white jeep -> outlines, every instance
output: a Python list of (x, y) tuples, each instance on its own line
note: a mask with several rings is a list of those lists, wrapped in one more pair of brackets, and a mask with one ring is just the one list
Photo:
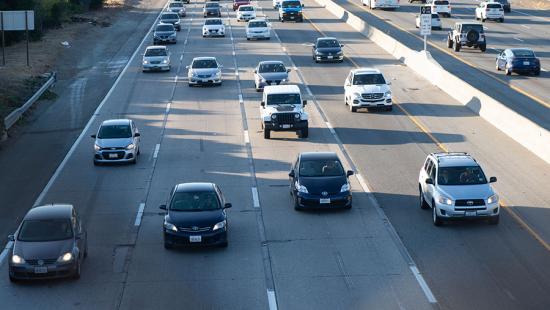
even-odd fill
[(302, 138), (308, 138), (308, 114), (304, 111), (307, 101), (302, 99), (299, 87), (295, 85), (277, 85), (275, 86), (265, 86), (260, 109), (261, 124), (264, 131), (264, 139), (270, 139), (271, 131), (294, 131)]

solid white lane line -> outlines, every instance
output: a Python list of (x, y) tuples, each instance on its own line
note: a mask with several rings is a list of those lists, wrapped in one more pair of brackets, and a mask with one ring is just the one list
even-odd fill
[(253, 200), (253, 205), (255, 208), (259, 208), (260, 206), (259, 197), (257, 187), (253, 187), (251, 188)]
[(531, 29), (529, 26), (525, 25), (522, 24), (521, 26), (527, 29)]
[(171, 101), (169, 102), (168, 103), (166, 107), (165, 113), (168, 114), (170, 110), (171, 106)]
[(239, 74), (238, 67), (235, 71), (235, 76), (239, 76)]
[(244, 142), (245, 144), (249, 144), (250, 142), (249, 134), (248, 130), (244, 130)]
[(331, 134), (335, 135), (335, 131), (331, 124), (329, 122), (325, 122), (326, 125), (331, 133)]
[(160, 144), (156, 144), (153, 157), (154, 158), (156, 159), (158, 156), (158, 155), (160, 148)]
[(275, 293), (273, 290), (269, 290), (269, 288), (267, 291), (269, 307), (269, 310), (276, 310), (278, 309), (277, 304)]
[(417, 281), (421, 287), (430, 303), (436, 303), (437, 301), (423, 277), (420, 273), (418, 269), (415, 265), (410, 265), (412, 266), (409, 266)]
[(235, 51), (232, 51), (232, 55), (235, 56), (236, 56), (236, 55)]
[(183, 53), (180, 57), (180, 63), (183, 59)]
[(145, 204), (146, 203), (140, 203), (136, 217), (134, 226), (140, 226), (144, 210)]
[(13, 241), (9, 241), (6, 245), (2, 252), (0, 254), (0, 264), (1, 266), (4, 260), (7, 256), (9, 252), (13, 245)]
[(239, 94), (239, 103), (243, 103), (244, 102), (243, 97), (243, 95), (241, 94)]
[(519, 39), (521, 38), (514, 37), (514, 39), (518, 41), (522, 42), (525, 40)]
[(313, 93), (311, 91), (309, 87), (306, 87), (306, 90), (309, 96), (312, 97), (313, 97)]

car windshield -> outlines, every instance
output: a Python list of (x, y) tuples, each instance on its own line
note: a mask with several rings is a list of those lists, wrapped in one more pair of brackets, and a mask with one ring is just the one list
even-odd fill
[(462, 166), (458, 167), (440, 167), (437, 179), (439, 185), (469, 185), (486, 184), (487, 182), (486, 178), (482, 170), (479, 166)]
[(159, 25), (156, 27), (156, 31), (162, 32), (173, 31), (174, 31), (174, 27), (171, 25)]
[(471, 30), (474, 30), (480, 33), (484, 32), (483, 31), (483, 26), (479, 24), (463, 24), (462, 27), (462, 32), (465, 33), (466, 33)]
[(161, 20), (168, 20), (177, 19), (179, 18), (177, 14), (163, 14), (161, 18)]
[(320, 48), (341, 47), (338, 41), (336, 40), (330, 39), (332, 40), (319, 40), (317, 43), (317, 47)]
[(179, 8), (183, 7), (183, 3), (170, 3), (169, 7), (174, 8)]
[(222, 20), (220, 19), (208, 19), (205, 21), (205, 25), (220, 25), (222, 24)]
[(502, 8), (501, 4), (497, 3), (489, 3), (488, 5), (487, 3), (487, 8), (491, 8), (498, 9)]
[(385, 80), (382, 74), (357, 74), (359, 75), (355, 75), (353, 81), (353, 85), (371, 85), (386, 84)]
[(300, 1), (285, 1), (282, 3), (282, 7), (285, 8), (297, 8), (301, 7), (301, 5)]
[(269, 73), (282, 72), (286, 72), (286, 69), (284, 65), (279, 63), (280, 64), (275, 63), (277, 64), (260, 64), (258, 72), (261, 73)]
[(344, 170), (339, 160), (329, 159), (319, 159), (317, 160), (304, 160), (300, 162), (299, 172), (300, 176), (307, 177), (314, 177), (337, 176), (344, 176)]
[(201, 60), (197, 60), (193, 61), (192, 68), (198, 69), (201, 68), (218, 68), (216, 60), (212, 59), (203, 59)]
[(68, 219), (54, 219), (50, 220), (25, 220), (22, 224), (18, 236), (18, 241), (35, 242), (39, 242), (63, 240), (73, 238), (73, 233), (71, 223)]
[(270, 105), (297, 105), (301, 104), (300, 99), (300, 95), (298, 94), (271, 94), (267, 96), (267, 104)]
[(447, 1), (434, 1), (434, 4), (437, 5), (447, 5), (450, 3)]
[(131, 130), (129, 125), (102, 125), (97, 136), (97, 138), (102, 139), (109, 139), (126, 138), (130, 138), (132, 135)]
[(239, 9), (239, 11), (252, 11), (255, 9), (251, 6), (240, 6)]
[(206, 2), (205, 7), (210, 8), (218, 8), (219, 6), (219, 4), (217, 3), (207, 3)]
[(212, 191), (201, 191), (199, 192), (176, 192), (173, 197), (171, 202), (170, 209), (172, 211), (204, 211), (222, 209), (216, 193)]
[(253, 22), (249, 22), (248, 25), (249, 28), (263, 27), (267, 27), (267, 23), (263, 21), (257, 21)]
[(145, 53), (145, 56), (148, 57), (163, 56), (167, 56), (167, 50), (165, 49), (156, 48), (154, 49), (147, 49)]
[(512, 52), (515, 57), (535, 57), (535, 55), (533, 51), (529, 50), (513, 50)]

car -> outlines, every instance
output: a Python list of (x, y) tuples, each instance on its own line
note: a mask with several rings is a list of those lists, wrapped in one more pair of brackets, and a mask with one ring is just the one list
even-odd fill
[(250, 4), (250, 0), (233, 0), (233, 11), (235, 11), (242, 5), (248, 5)]
[(180, 31), (181, 29), (181, 25), (179, 15), (176, 13), (162, 13), (160, 17), (160, 22), (166, 24), (172, 24), (176, 30), (176, 31)]
[(387, 81), (380, 70), (372, 68), (359, 68), (351, 70), (344, 84), (345, 103), (349, 108), (351, 112), (355, 112), (360, 108), (380, 108), (391, 111), (393, 106), (391, 89), (390, 88), (391, 82)]
[(424, 4), (428, 1), (426, 0), (408, 0), (409, 3), (420, 2), (423, 4)]
[(256, 18), (256, 10), (254, 6), (252, 5), (242, 5), (238, 8), (237, 13), (237, 21), (243, 21), (247, 22), (248, 21)]
[(280, 7), (281, 3), (282, 0), (272, 0), (273, 8), (273, 9), (277, 10)]
[(378, 8), (382, 9), (391, 10), (395, 10), (400, 7), (399, 2), (399, 0), (361, 0), (361, 2), (363, 6), (367, 6), (371, 9), (378, 9)]
[(316, 40), (312, 47), (312, 56), (313, 60), (317, 63), (325, 61), (332, 62), (343, 62), (344, 57), (342, 48), (344, 45), (339, 42), (336, 38), (332, 37), (321, 37)]
[(355, 173), (351, 170), (345, 171), (341, 162), (336, 153), (332, 152), (304, 152), (299, 154), (297, 158), (292, 165), (289, 174), (290, 190), (295, 210), (299, 210), (315, 208), (330, 208), (328, 209), (341, 208), (348, 209), (352, 208), (352, 199), (351, 186), (348, 178)]
[(540, 75), (541, 67), (540, 61), (533, 50), (526, 48), (510, 48), (506, 49), (499, 54), (496, 59), (496, 67), (497, 71), (504, 70), (506, 75), (510, 75), (514, 72), (519, 73), (531, 73), (535, 75)]
[(93, 162), (95, 166), (103, 163), (129, 163), (136, 164), (140, 153), (140, 133), (134, 121), (129, 119), (110, 119), (102, 122), (96, 134), (90, 136), (95, 140), (94, 147), (94, 155)]
[(188, 69), (188, 83), (189, 87), (196, 85), (213, 85), (222, 86), (222, 74), (221, 70), (223, 66), (219, 63), (215, 57), (195, 57), (190, 65), (185, 67)]
[(282, 0), (278, 8), (278, 15), (279, 21), (283, 22), (288, 21), (303, 22), (303, 18), (302, 9), (305, 6), (298, 0)]
[(166, 46), (159, 46), (156, 45), (152, 46), (148, 46), (143, 56), (142, 63), (143, 72), (152, 71), (170, 71), (171, 67), (170, 56), (170, 52)]
[(225, 27), (223, 22), (221, 18), (207, 18), (204, 22), (202, 29), (202, 36), (205, 37), (212, 37), (216, 36), (225, 37)]
[(167, 204), (159, 206), (161, 209), (166, 211), (163, 224), (163, 237), (164, 247), (167, 249), (180, 245), (215, 245), (223, 247), (228, 247), (228, 222), (226, 210), (232, 207), (231, 203), (226, 202), (226, 199), (217, 185), (213, 183), (196, 183), (183, 183), (175, 185), (170, 194)]
[(189, 4), (190, 2), (190, 0), (171, 0), (171, 2), (176, 2), (185, 3)]
[(448, 17), (451, 17), (451, 6), (449, 1), (447, 0), (435, 0), (430, 3), (431, 8), (431, 12), (440, 15)]
[(505, 13), (507, 13), (511, 12), (511, 5), (509, 1), (507, 0), (489, 0), (489, 2), (493, 2), (500, 3), (503, 7)]
[(482, 24), (475, 22), (456, 22), (454, 26), (451, 31), (449, 31), (447, 38), (447, 48), (454, 48), (454, 51), (459, 52), (462, 46), (466, 46), (475, 48), (479, 48), (483, 52), (485, 52), (487, 44), (483, 26)]
[(270, 86), (265, 86), (260, 106), (261, 126), (264, 131), (264, 139), (271, 139), (271, 131), (294, 131), (301, 138), (307, 138), (309, 133), (308, 128), (308, 115), (304, 108), (308, 102), (302, 98), (298, 85), (272, 85)]
[(186, 11), (184, 6), (182, 2), (172, 2), (174, 1), (170, 2), (168, 6), (167, 11), (178, 14), (181, 17), (185, 17), (186, 15)]
[[(439, 15), (434, 13), (435, 14), (431, 14), (431, 27), (432, 29), (441, 30), (442, 28), (442, 23), (440, 18)], [(416, 15), (415, 24), (417, 29), (418, 28), (420, 27), (420, 15)]]
[(272, 85), (279, 85), (288, 82), (289, 78), (288, 74), (291, 70), (286, 68), (282, 61), (261, 61), (254, 70), (254, 85), (257, 92), (262, 91), (265, 86)]
[(418, 184), (420, 205), (422, 209), (432, 208), (432, 221), (435, 226), (440, 226), (446, 221), (456, 219), (485, 219), (495, 226), (499, 221), (499, 197), (489, 184), (497, 181), (496, 177), (491, 177), (487, 179), (479, 163), (469, 153), (455, 152), (442, 152), (440, 153), (432, 153), (428, 155), (419, 173)]
[(476, 20), (481, 20), (481, 22), (485, 22), (485, 20), (496, 20), (494, 21), (504, 22), (504, 9), (500, 3), (492, 2), (481, 2), (478, 7), (475, 8), (475, 16)]
[(246, 36), (247, 40), (256, 39), (263, 39), (270, 40), (271, 28), (271, 24), (263, 18), (258, 18), (251, 20), (247, 23), (246, 28)]
[(8, 239), (13, 242), (13, 246), (9, 253), (8, 271), (10, 281), (14, 282), (25, 279), (38, 279), (68, 277), (81, 278), (81, 265), (87, 254), (87, 235), (82, 223), (73, 205), (67, 204), (50, 204), (32, 208), (26, 214), (14, 235), (10, 235)]
[(171, 24), (167, 24), (161, 23), (157, 25), (156, 24), (153, 34), (153, 45), (157, 45), (161, 43), (170, 43), (175, 44), (177, 41), (177, 34), (175, 29), (173, 25)]
[(220, 5), (218, 2), (214, 2), (210, 1), (211, 2), (205, 2), (203, 9), (203, 17), (205, 18), (209, 16), (212, 16), (221, 17), (221, 12)]

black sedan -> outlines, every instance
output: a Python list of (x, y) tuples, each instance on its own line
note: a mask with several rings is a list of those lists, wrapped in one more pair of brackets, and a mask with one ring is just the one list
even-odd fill
[(342, 62), (344, 58), (342, 48), (344, 45), (339, 43), (338, 39), (331, 37), (323, 37), (317, 39), (313, 45), (312, 54), (313, 59), (316, 63), (326, 61), (332, 62), (334, 61), (338, 62)]
[(352, 207), (352, 197), (350, 184), (348, 178), (354, 174), (352, 170), (345, 172), (341, 163), (337, 155), (332, 152), (306, 152), (300, 154), (291, 168), (289, 175), (291, 194), (294, 199), (294, 209), (299, 210), (309, 208), (344, 208), (348, 209)]
[(541, 67), (540, 61), (532, 50), (527, 48), (513, 48), (509, 49), (506, 49), (499, 54), (496, 59), (496, 67), (497, 71), (504, 70), (506, 75), (510, 75), (514, 72), (519, 73), (532, 73), (535, 75), (540, 75)]
[(8, 236), (13, 245), (9, 261), (9, 278), (12, 282), (22, 279), (51, 278), (71, 276), (79, 279), (81, 272), (81, 262), (87, 254), (87, 241), (85, 232), (73, 206), (66, 204), (55, 204), (32, 208), (28, 212), (14, 235)]
[(227, 217), (225, 209), (230, 208), (231, 204), (226, 202), (224, 197), (218, 186), (212, 183), (183, 183), (175, 186), (172, 191), (170, 196), (168, 205), (161, 205), (160, 208), (168, 212), (165, 216), (163, 225), (164, 247), (168, 249), (176, 245), (215, 245), (226, 247), (228, 243), (227, 233), (228, 229)]

